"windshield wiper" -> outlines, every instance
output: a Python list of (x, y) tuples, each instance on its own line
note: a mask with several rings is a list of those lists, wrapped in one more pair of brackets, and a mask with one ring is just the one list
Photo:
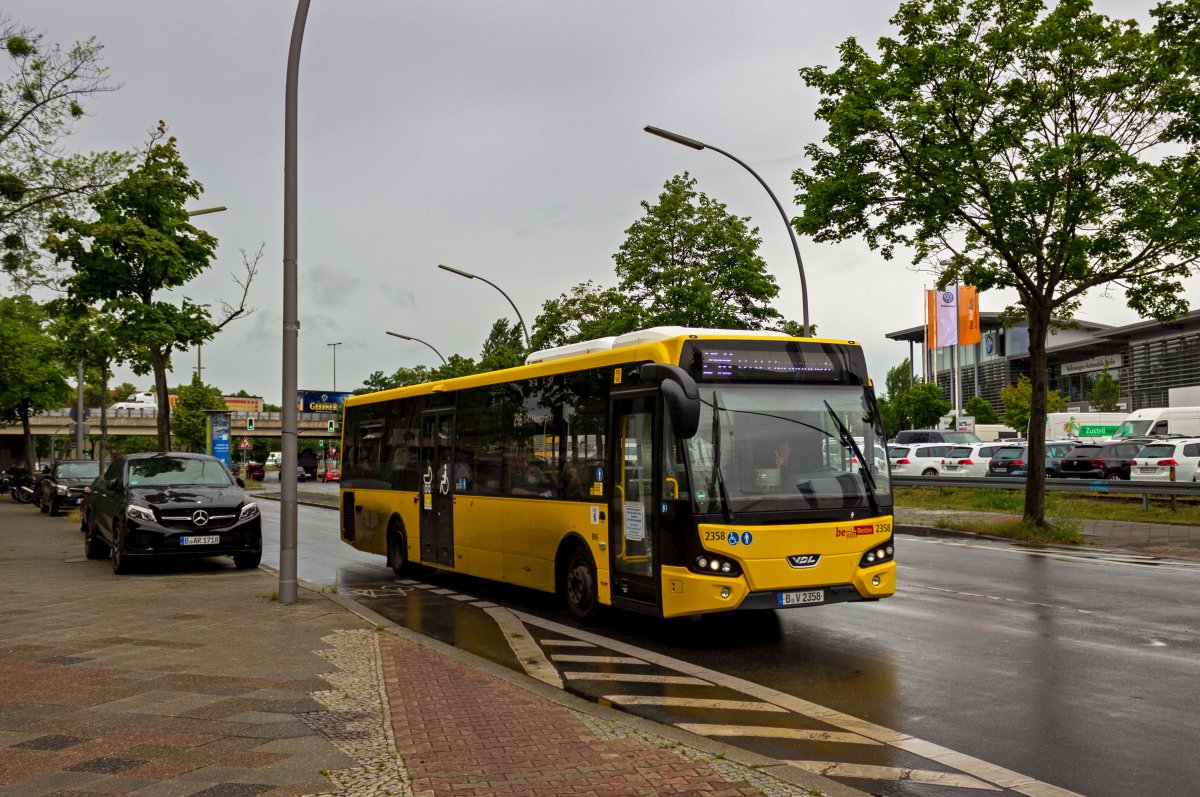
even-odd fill
[(717, 391), (714, 390), (712, 403), (713, 409), (713, 423), (712, 430), (714, 445), (714, 458), (713, 471), (714, 479), (721, 501), (726, 523), (733, 523), (733, 514), (721, 468), (720, 408)]
[(867, 492), (868, 499), (874, 512), (879, 512), (879, 507), (876, 492), (876, 484), (865, 457), (851, 433), (831, 406), (827, 400), (823, 402), (838, 431), (842, 444), (852, 450), (860, 463), (859, 472)]

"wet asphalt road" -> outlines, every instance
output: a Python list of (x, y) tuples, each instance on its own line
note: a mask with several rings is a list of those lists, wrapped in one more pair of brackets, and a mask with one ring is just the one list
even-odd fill
[[(513, 667), (521, 666), (493, 619), (466, 599), (479, 598), (610, 641), (606, 654), (653, 653), (770, 688), (971, 756), (1080, 795), (1196, 795), (1194, 752), (1200, 745), (1200, 730), (1193, 711), (1200, 675), (1200, 610), (1195, 599), (1200, 573), (1198, 565), (1118, 553), (1038, 552), (1003, 543), (900, 536), (897, 544), (901, 583), (896, 598), (872, 604), (846, 604), (753, 616), (731, 615), (663, 622), (619, 613), (583, 629), (571, 622), (550, 597), (454, 575), (429, 574), (420, 587), (399, 586), (381, 557), (361, 554), (338, 541), (336, 511), (300, 506), (299, 576), (320, 585), (335, 585), (395, 621)], [(730, 737), (729, 742), (780, 758), (834, 761), (937, 772), (946, 765), (890, 747)], [(956, 797), (984, 791), (938, 783), (841, 778), (873, 794)], [(664, 722), (745, 723), (738, 713), (644, 705), (637, 712)], [(277, 503), (263, 500), (268, 564), (278, 561)], [(613, 694), (614, 686), (603, 681), (569, 681), (569, 689), (595, 697)], [(647, 684), (634, 689), (644, 696), (697, 694), (690, 686)], [(548, 651), (564, 641), (559, 631), (534, 628), (534, 635)], [(777, 714), (755, 714), (755, 723), (785, 725), (791, 721)], [(737, 696), (714, 687), (703, 696), (727, 700)], [(440, 596), (427, 586), (450, 591)]]

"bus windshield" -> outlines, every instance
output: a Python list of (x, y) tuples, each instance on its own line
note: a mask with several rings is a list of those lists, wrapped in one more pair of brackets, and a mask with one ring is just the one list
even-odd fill
[[(704, 513), (726, 511), (734, 513), (892, 507), (892, 500), (884, 433), (866, 390), (862, 386), (813, 385), (798, 389), (795, 385), (731, 384), (700, 386), (702, 408), (699, 431), (686, 445), (697, 510)], [(868, 461), (859, 462), (859, 453)], [(714, 419), (714, 406), (720, 409)]]

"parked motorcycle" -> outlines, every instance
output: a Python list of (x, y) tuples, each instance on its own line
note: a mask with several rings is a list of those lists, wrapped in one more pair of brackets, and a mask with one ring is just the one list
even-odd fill
[(33, 503), (38, 496), (39, 492), (40, 480), (35, 478), (23, 472), (10, 477), (10, 496), (19, 503)]

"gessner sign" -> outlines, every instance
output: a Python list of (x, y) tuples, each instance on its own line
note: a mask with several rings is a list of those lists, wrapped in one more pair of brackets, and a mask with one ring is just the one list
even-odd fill
[(341, 413), (345, 400), (352, 394), (347, 392), (313, 391), (298, 391), (298, 411), (302, 413)]

